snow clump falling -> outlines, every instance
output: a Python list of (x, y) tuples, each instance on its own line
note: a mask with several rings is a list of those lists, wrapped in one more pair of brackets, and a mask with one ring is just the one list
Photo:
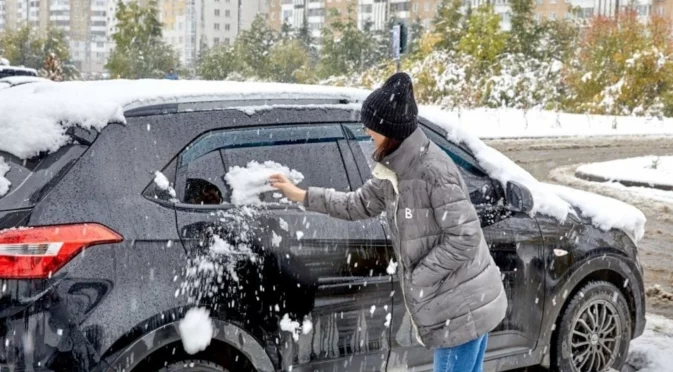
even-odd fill
[(209, 346), (214, 333), (213, 324), (210, 318), (208, 309), (203, 308), (191, 308), (186, 314), (179, 324), (179, 331), (182, 341), (184, 349), (188, 354), (192, 355), (204, 350)]
[(162, 172), (156, 170), (155, 175), (154, 182), (157, 187), (161, 190), (166, 191), (171, 197), (172, 198), (176, 198), (177, 194), (173, 187), (170, 186), (170, 183), (168, 179)]
[(297, 321), (290, 318), (289, 314), (285, 314), (280, 321), (280, 330), (291, 333), (294, 340), (298, 342), (299, 338), (300, 332), (305, 335), (309, 334), (312, 331), (313, 327), (311, 320), (305, 318), (302, 324)]
[(9, 190), (10, 185), (11, 187), (11, 182), (4, 176), (9, 172), (10, 168), (10, 165), (5, 162), (3, 157), (0, 157), (0, 197), (4, 196)]
[(230, 168), (229, 172), (225, 175), (225, 179), (232, 190), (231, 202), (236, 205), (256, 205), (262, 203), (260, 199), (259, 195), (266, 192), (277, 190), (271, 186), (268, 181), (271, 175), (279, 173), (284, 174), (292, 183), (297, 184), (303, 181), (304, 177), (302, 173), (272, 161), (267, 161), (263, 163), (259, 163), (255, 161), (251, 161), (244, 167), (235, 166)]

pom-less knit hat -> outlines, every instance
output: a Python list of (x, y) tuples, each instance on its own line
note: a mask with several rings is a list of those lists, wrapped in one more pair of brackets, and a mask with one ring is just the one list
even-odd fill
[(402, 141), (412, 134), (418, 126), (417, 122), (418, 108), (415, 101), (412, 80), (406, 73), (396, 73), (389, 78), (382, 87), (374, 91), (367, 97), (362, 106), (361, 115), (361, 119), (367, 128), (386, 137)]

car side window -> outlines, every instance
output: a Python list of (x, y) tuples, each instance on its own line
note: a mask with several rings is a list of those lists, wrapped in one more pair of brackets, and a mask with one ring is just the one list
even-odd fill
[[(488, 182), (488, 177), (478, 168), (471, 163), (476, 162), (472, 156), (437, 133), (425, 127), (422, 128), (430, 140), (437, 144), (458, 166), (470, 192), (474, 192), (482, 188), (485, 182)], [(371, 170), (375, 164), (372, 156), (375, 150), (375, 146), (370, 136), (365, 133), (361, 124), (346, 124), (345, 127), (350, 137), (356, 141), (365, 159)]]
[[(178, 159), (176, 182), (176, 190), (178, 197), (183, 203), (196, 204), (218, 204), (230, 202), (231, 191), (224, 178), (228, 170), (235, 166), (244, 167), (253, 160), (259, 163), (272, 161), (296, 170), (304, 174), (304, 180), (298, 185), (304, 189), (310, 186), (333, 188), (342, 191), (350, 191), (350, 186), (338, 142), (344, 135), (339, 125), (315, 125), (313, 126), (286, 126), (216, 131), (205, 134), (197, 139), (181, 153)], [(272, 191), (259, 196), (263, 202), (278, 202)]]

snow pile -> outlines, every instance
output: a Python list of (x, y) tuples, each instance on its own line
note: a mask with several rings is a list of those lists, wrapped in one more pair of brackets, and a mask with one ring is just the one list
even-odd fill
[(159, 189), (167, 192), (172, 198), (176, 198), (176, 193), (173, 187), (170, 186), (170, 183), (168, 179), (164, 174), (159, 171), (156, 171), (155, 174), (154, 182)]
[(663, 317), (655, 315), (648, 315), (646, 329), (643, 335), (631, 342), (630, 351), (628, 359), (628, 363), (638, 371), (643, 372), (654, 372), (669, 371), (673, 365), (673, 321)]
[(280, 329), (283, 331), (291, 333), (294, 340), (298, 342), (300, 333), (302, 333), (305, 335), (309, 334), (313, 330), (313, 325), (310, 319), (305, 319), (300, 326), (299, 322), (290, 318), (289, 314), (285, 314), (279, 323)]
[(485, 144), (468, 128), (455, 121), (445, 112), (435, 107), (421, 107), (420, 115), (445, 129), (449, 140), (458, 144), (463, 144), (469, 148), (482, 168), (493, 178), (501, 182), (504, 188), (509, 181), (514, 181), (523, 185), (528, 188), (534, 199), (534, 205), (531, 215), (539, 213), (553, 217), (564, 223), (569, 213), (575, 213), (572, 207), (580, 209), (583, 216), (591, 218), (596, 226), (605, 230), (615, 228), (624, 230), (637, 241), (643, 236), (645, 220), (643, 213), (634, 207), (610, 198), (553, 185), (540, 183), (530, 174), (501, 153)]
[[(574, 114), (534, 109), (526, 110), (511, 108), (456, 108), (443, 111), (447, 121), (451, 121), (457, 125), (469, 128), (471, 132), (483, 139), (508, 138), (563, 137), (582, 136), (589, 137), (598, 136), (647, 135), (673, 135), (673, 118), (652, 118), (645, 117)], [(438, 106), (425, 106), (438, 111), (443, 109)]]
[(0, 157), (0, 197), (4, 196), (9, 190), (11, 183), (5, 176), (9, 171), (10, 169), (10, 165), (5, 162), (3, 157)]
[(213, 335), (213, 324), (210, 318), (208, 309), (203, 308), (191, 308), (186, 314), (179, 324), (179, 332), (181, 337), (184, 350), (191, 355), (195, 354), (204, 350), (209, 346)]
[(0, 57), (0, 66), (9, 66), (10, 64), (9, 60), (8, 60), (4, 58)]
[(300, 183), (304, 178), (303, 174), (295, 170), (291, 170), (287, 167), (272, 161), (267, 161), (263, 163), (259, 163), (255, 161), (251, 161), (244, 167), (233, 166), (225, 176), (225, 178), (232, 190), (231, 203), (237, 205), (241, 205), (262, 204), (259, 195), (265, 192), (277, 190), (269, 185), (269, 177), (274, 174), (281, 173), (288, 177), (289, 180), (295, 184)]
[(577, 175), (581, 178), (587, 178), (598, 181), (613, 181), (629, 183), (641, 186), (651, 185), (654, 187), (660, 186), (673, 187), (673, 156), (648, 156), (642, 157), (617, 160), (580, 166), (577, 170)]

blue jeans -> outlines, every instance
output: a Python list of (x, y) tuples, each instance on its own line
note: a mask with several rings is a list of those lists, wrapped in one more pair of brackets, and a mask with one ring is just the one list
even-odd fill
[(488, 335), (486, 334), (477, 339), (455, 347), (436, 349), (434, 353), (434, 372), (483, 372), (483, 362), (487, 344)]

